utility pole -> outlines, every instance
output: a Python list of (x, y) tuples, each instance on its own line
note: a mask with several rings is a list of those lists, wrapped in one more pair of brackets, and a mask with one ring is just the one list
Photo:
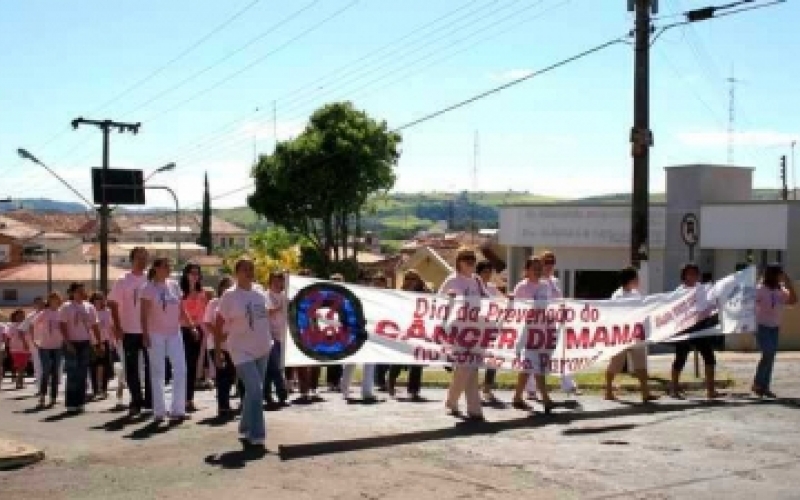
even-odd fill
[(781, 192), (783, 201), (787, 201), (789, 197), (788, 189), (787, 174), (787, 159), (785, 155), (782, 155), (780, 162), (780, 170), (781, 186), (782, 190)]
[(728, 139), (728, 145), (727, 158), (729, 166), (733, 166), (734, 162), (735, 132), (735, 100), (736, 96), (735, 91), (735, 85), (741, 82), (735, 78), (733, 66), (731, 69), (731, 76), (726, 80), (729, 84), (729, 94)]
[(633, 162), (632, 204), (631, 261), (634, 266), (640, 267), (641, 263), (648, 260), (649, 248), (649, 153), (654, 141), (649, 123), (650, 49), (652, 27), (651, 22), (651, 13), (657, 13), (657, 0), (628, 0), (628, 9), (635, 11), (634, 44), (634, 123), (630, 134), (631, 150)]
[[(109, 257), (108, 254), (109, 222), (110, 210), (105, 198), (105, 189), (101, 190), (102, 196), (101, 205), (99, 209), (99, 224), (98, 237), (100, 249), (100, 290), (104, 293), (108, 293), (109, 289), (108, 276)], [(80, 117), (72, 121), (73, 128), (77, 130), (80, 125), (91, 125), (100, 128), (103, 134), (102, 169), (107, 171), (110, 167), (109, 163), (109, 153), (110, 134), (113, 129), (117, 129), (121, 133), (129, 132), (137, 134), (141, 125), (140, 123), (129, 123), (117, 122), (110, 120), (88, 120)]]

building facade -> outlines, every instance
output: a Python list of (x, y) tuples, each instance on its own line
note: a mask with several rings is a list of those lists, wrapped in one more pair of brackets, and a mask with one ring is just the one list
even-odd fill
[[(734, 272), (737, 265), (751, 262), (760, 268), (770, 262), (781, 262), (790, 276), (800, 276), (800, 203), (793, 201), (753, 201), (752, 168), (710, 165), (680, 165), (666, 168), (666, 199), (664, 203), (651, 204), (648, 261), (645, 280), (648, 292), (655, 293), (675, 289), (680, 283), (680, 268), (687, 262), (696, 262), (707, 279), (717, 279)], [(576, 298), (592, 299), (607, 298), (617, 287), (617, 271), (630, 263), (631, 204), (562, 204), (511, 205), (501, 208), (499, 243), (506, 248), (510, 281), (520, 279), (526, 256), (547, 249), (556, 252), (558, 273), (566, 293)], [(781, 348), (800, 348), (800, 310), (791, 307), (785, 316)], [(731, 347), (745, 348), (754, 347), (751, 336), (741, 335), (726, 339)]]

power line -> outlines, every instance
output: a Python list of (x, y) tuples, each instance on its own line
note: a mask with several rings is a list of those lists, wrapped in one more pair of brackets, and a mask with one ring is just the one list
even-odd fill
[[(407, 77), (450, 58), (492, 38), (507, 32), (508, 27), (504, 27), (498, 31), (454, 52), (449, 53), (416, 70), (410, 71), (382, 86), (374, 89), (369, 95), (401, 82), (403, 78)], [(241, 137), (219, 139), (218, 144), (205, 147), (199, 151), (195, 151), (194, 155), (204, 155), (204, 159), (208, 159), (207, 152), (214, 149), (218, 150), (216, 154), (239, 145), (245, 140)], [(479, 34), (489, 28), (494, 27), (512, 18), (516, 19), (520, 13), (533, 6), (529, 6), (513, 13), (509, 16), (482, 28), (446, 46), (448, 48), (473, 38), (475, 34)], [(351, 94), (345, 97), (352, 100), (355, 96), (362, 96), (356, 93), (367, 89), (374, 84), (390, 77), (407, 67), (400, 67), (355, 89), (356, 94)], [(526, 23), (570, 2), (572, 0), (564, 0), (559, 3), (528, 18), (524, 18), (522, 22), (514, 25), (520, 25)], [(429, 53), (409, 63), (411, 67), (421, 61), (427, 60), (436, 53)], [(299, 114), (292, 117), (289, 121), (303, 117), (306, 114)]]
[[(377, 60), (367, 64), (358, 64), (376, 55), (381, 54), (386, 49), (396, 45), (400, 42), (408, 39), (417, 33), (422, 32), (431, 26), (435, 26), (438, 22), (454, 15), (472, 4), (470, 3), (433, 20), (392, 42), (383, 46), (383, 47), (347, 64), (320, 78), (302, 86), (298, 89), (287, 93), (276, 100), (279, 102), (295, 94), (309, 94), (301, 91), (313, 87), (312, 93), (317, 91), (321, 88), (320, 85), (334, 76), (341, 74), (344, 70), (354, 66), (360, 71), (369, 70), (376, 63), (385, 62), (381, 59)], [(459, 17), (456, 22), (469, 18), (481, 13), (482, 9), (483, 10), (497, 2), (495, 0), (488, 5), (485, 5), (473, 10), (469, 11), (466, 16)], [(413, 46), (421, 42), (427, 46), (432, 43), (428, 34), (410, 44)], [(431, 34), (436, 35), (441, 29), (453, 26), (455, 22), (451, 22), (439, 28)], [(223, 143), (230, 142), (230, 138), (223, 138), (216, 140), (217, 143)], [(204, 151), (208, 147), (208, 143), (204, 141), (201, 145)], [(387, 55), (395, 54), (399, 51), (395, 50), (384, 55), (384, 60)], [(234, 120), (233, 124), (244, 121), (247, 117), (238, 120)], [(280, 108), (282, 116), (286, 112), (286, 108)], [(344, 76), (351, 76), (354, 72), (348, 72)], [(341, 83), (337, 83), (337, 87), (341, 87)], [(298, 99), (293, 99), (288, 102), (293, 102)], [(260, 108), (266, 110), (266, 105)], [(401, 48), (408, 48), (407, 44)], [(401, 60), (394, 57), (394, 61)], [(405, 53), (402, 57), (409, 55)], [(419, 51), (413, 51), (412, 54)]]
[[(520, 84), (535, 77), (540, 76), (571, 63), (579, 60), (612, 46), (623, 42), (624, 37), (618, 37), (547, 66), (539, 70), (501, 85), (497, 86), (434, 112), (430, 113), (396, 128), (392, 129), (391, 132), (399, 132), (419, 125), (450, 112), (478, 101), (512, 87)], [(247, 184), (211, 198), (217, 199), (249, 189), (253, 188), (253, 181)], [(320, 161), (320, 166), (324, 163)]]
[[(191, 45), (162, 65), (132, 85), (89, 113), (90, 114), (95, 114), (105, 109), (111, 104), (126, 96), (160, 74), (169, 67), (182, 59), (198, 48), (204, 43), (223, 30), (261, 1), (262, 0), (253, 0), (237, 11), (220, 24), (201, 37)], [(50, 144), (67, 135), (71, 131), (71, 127), (66, 127), (37, 147), (37, 152), (41, 152)], [(79, 143), (78, 147), (83, 146), (89, 140), (84, 140)], [(66, 154), (68, 154), (78, 148), (73, 148)]]

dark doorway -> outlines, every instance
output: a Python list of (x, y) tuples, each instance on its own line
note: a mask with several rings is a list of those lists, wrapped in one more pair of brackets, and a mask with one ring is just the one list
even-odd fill
[(575, 273), (575, 290), (574, 297), (577, 299), (608, 299), (619, 286), (618, 281), (618, 271), (577, 270)]

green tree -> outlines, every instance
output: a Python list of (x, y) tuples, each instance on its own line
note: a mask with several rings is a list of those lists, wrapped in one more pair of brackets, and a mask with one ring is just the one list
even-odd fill
[(213, 250), (213, 242), (211, 230), (211, 203), (209, 185), (207, 172), (205, 173), (204, 188), (204, 192), (202, 213), (201, 230), (198, 240), (198, 244), (207, 248), (207, 255), (211, 255)]
[(355, 245), (349, 246), (350, 238), (358, 235), (355, 230), (360, 213), (372, 195), (392, 189), (396, 180), (394, 169), (399, 157), (400, 134), (389, 131), (386, 123), (374, 120), (348, 102), (326, 105), (314, 113), (304, 131), (295, 139), (277, 144), (274, 154), (262, 156), (252, 171), (256, 186), (255, 191), (248, 199), (249, 206), (256, 212), (289, 231), (302, 236), (319, 257), (317, 272), (325, 272), (338, 267), (338, 263), (355, 257)]
[(250, 239), (250, 244), (252, 248), (269, 256), (274, 259), (280, 258), (281, 252), (285, 251), (298, 244), (301, 238), (281, 227), (276, 226), (252, 235)]

